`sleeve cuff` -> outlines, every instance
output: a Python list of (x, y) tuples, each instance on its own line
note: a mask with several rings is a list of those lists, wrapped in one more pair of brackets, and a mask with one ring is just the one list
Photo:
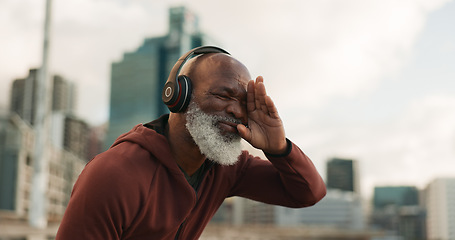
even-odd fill
[(284, 157), (288, 156), (291, 153), (292, 149), (292, 142), (287, 138), (286, 137), (287, 147), (286, 152), (282, 154), (270, 154), (265, 152), (263, 153), (267, 156), (274, 157)]

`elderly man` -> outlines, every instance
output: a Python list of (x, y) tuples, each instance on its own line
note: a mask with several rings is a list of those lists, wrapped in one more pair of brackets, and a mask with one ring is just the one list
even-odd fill
[[(223, 50), (215, 47), (201, 47), (192, 50), (183, 56), (174, 67), (163, 91), (163, 101), (170, 107), (171, 113), (149, 123), (138, 125), (117, 139), (110, 149), (91, 160), (84, 169), (76, 183), (67, 209), (57, 235), (57, 239), (67, 240), (78, 239), (197, 239), (226, 197), (239, 196), (266, 203), (296, 208), (312, 206), (323, 198), (326, 192), (325, 185), (310, 159), (294, 144), (286, 138), (282, 122), (273, 101), (266, 93), (262, 76), (252, 80), (246, 67)], [(267, 160), (252, 156), (241, 148), (241, 138), (265, 153)]]

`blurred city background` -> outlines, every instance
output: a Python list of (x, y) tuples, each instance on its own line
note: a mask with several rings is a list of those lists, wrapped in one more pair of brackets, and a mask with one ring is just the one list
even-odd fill
[[(93, 156), (107, 149), (117, 136), (129, 130), (136, 124), (148, 122), (167, 112), (161, 101), (160, 92), (171, 68), (180, 55), (194, 47), (202, 45), (215, 45), (224, 48), (248, 67), (253, 76), (263, 75), (268, 92), (274, 100), (284, 122), (287, 135), (312, 159), (327, 184), (328, 194), (322, 201), (310, 208), (292, 209), (268, 205), (240, 198), (227, 198), (200, 239), (361, 239), (384, 240), (455, 239), (455, 28), (455, 2), (448, 0), (395, 0), (301, 1), (297, 0), (271, 1), (173, 1), (5, 0), (0, 2), (0, 216), (0, 240), (53, 239), (69, 198), (74, 182), (85, 165)], [(262, 153), (245, 145), (253, 153)]]

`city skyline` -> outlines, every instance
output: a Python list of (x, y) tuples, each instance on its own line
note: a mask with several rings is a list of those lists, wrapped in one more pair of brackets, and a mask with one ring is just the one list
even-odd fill
[[(182, 2), (199, 16), (202, 30), (217, 39), (220, 44), (250, 68), (252, 75), (264, 75), (268, 91), (277, 104), (289, 138), (295, 142), (312, 158), (320, 172), (325, 176), (325, 162), (333, 156), (358, 160), (362, 192), (368, 194), (375, 185), (415, 185), (422, 188), (437, 176), (452, 176), (455, 165), (455, 70), (451, 69), (455, 62), (455, 35), (450, 26), (455, 20), (455, 1), (421, 1), (417, 2), (385, 1), (348, 1), (340, 5), (335, 2), (286, 1), (282, 4), (255, 2), (242, 3), (235, 1), (216, 3), (202, 1)], [(64, 1), (54, 1), (50, 67), (52, 74), (62, 74), (77, 83), (79, 92), (78, 115), (96, 125), (107, 121), (110, 64), (120, 59), (123, 53), (138, 48), (144, 38), (162, 35), (167, 29), (167, 8), (178, 1), (157, 1), (153, 3), (142, 3), (115, 1)], [(29, 68), (38, 67), (41, 56), (42, 19), (44, 15), (44, 1), (8, 1), (0, 3), (1, 26), (7, 38), (0, 40), (4, 53), (0, 56), (1, 106), (6, 107), (9, 100), (7, 90), (14, 79), (25, 77)]]

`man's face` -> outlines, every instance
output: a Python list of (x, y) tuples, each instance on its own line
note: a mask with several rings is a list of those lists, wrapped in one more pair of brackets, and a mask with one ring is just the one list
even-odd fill
[[(216, 54), (209, 57), (198, 63), (194, 75), (190, 77), (193, 83), (193, 98), (203, 112), (213, 115), (228, 117), (232, 117), (238, 120), (245, 125), (249, 124), (246, 109), (247, 91), (246, 91), (248, 82), (251, 78), (249, 73), (245, 66), (236, 60), (224, 54)], [(237, 134), (237, 129), (236, 124), (220, 120), (217, 124), (223, 134)]]
[[(187, 113), (187, 127), (190, 133), (203, 154), (210, 159), (212, 159), (200, 148), (216, 148), (223, 155), (228, 155), (227, 151), (234, 151), (236, 155), (234, 163), (240, 152), (240, 138), (238, 134), (237, 127), (238, 123), (248, 124), (246, 108), (246, 102), (247, 94), (246, 90), (247, 84), (250, 79), (250, 75), (247, 69), (238, 61), (224, 54), (216, 54), (200, 60), (191, 75), (193, 86), (193, 98)], [(195, 121), (198, 121), (198, 128), (205, 128), (205, 131), (213, 131), (213, 136), (219, 135), (211, 139), (218, 139), (215, 144), (205, 143), (203, 147), (196, 139)], [(228, 165), (233, 163), (232, 156), (230, 160), (226, 160), (223, 164), (227, 161)], [(226, 148), (220, 146), (222, 145), (231, 146)], [(234, 143), (235, 147), (231, 147)], [(217, 161), (215, 158), (211, 160)]]

